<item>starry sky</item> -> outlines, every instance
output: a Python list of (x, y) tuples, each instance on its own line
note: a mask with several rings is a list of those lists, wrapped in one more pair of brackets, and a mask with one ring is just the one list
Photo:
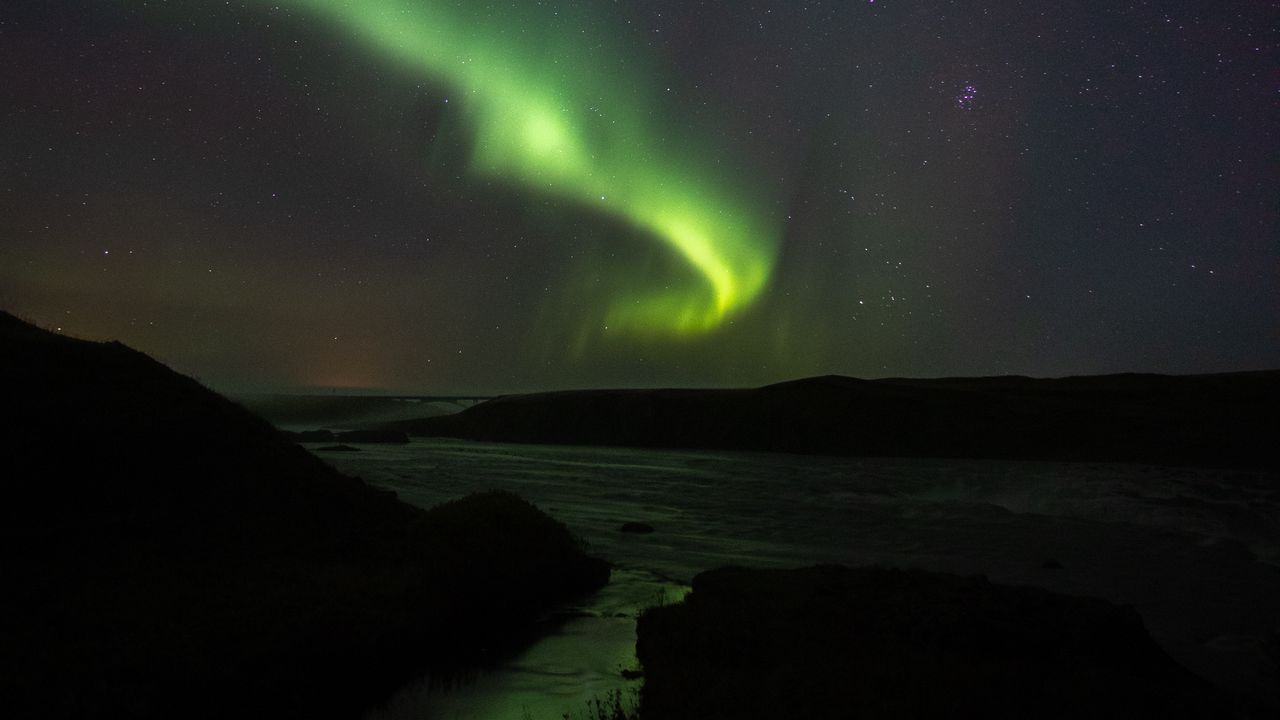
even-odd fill
[(484, 394), (574, 387), (743, 386), (831, 372), (864, 377), (1020, 374), (1040, 376), (1136, 371), (1181, 373), (1280, 368), (1280, 3), (856, 0), (364, 0), (4, 0), (0, 15), (0, 307), (66, 334), (123, 341), (216, 388), (235, 392), (322, 390)]

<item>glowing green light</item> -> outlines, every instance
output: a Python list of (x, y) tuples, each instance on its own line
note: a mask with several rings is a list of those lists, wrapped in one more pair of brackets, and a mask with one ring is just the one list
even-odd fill
[(451, 88), (474, 144), (470, 159), (471, 172), (498, 178), (619, 216), (662, 242), (696, 272), (702, 283), (691, 287), (670, 286), (656, 292), (613, 298), (605, 316), (609, 327), (638, 334), (689, 334), (710, 331), (757, 298), (769, 281), (776, 255), (777, 227), (763, 219), (756, 205), (734, 187), (745, 179), (725, 176), (696, 152), (705, 138), (687, 138), (678, 146), (667, 138), (674, 130), (653, 112), (660, 90), (652, 85), (656, 73), (641, 68), (641, 61), (604, 35), (604, 23), (588, 18), (581, 5), (555, 12), (537, 3), (494, 4), (454, 0), (290, 0), (352, 32), (385, 55)]

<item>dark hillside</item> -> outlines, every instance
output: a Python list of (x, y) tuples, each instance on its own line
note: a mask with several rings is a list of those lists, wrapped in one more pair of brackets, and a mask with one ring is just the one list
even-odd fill
[(48, 333), (0, 312), (0, 434), (5, 446), (2, 558), (7, 588), (0, 601), (2, 700), (8, 717), (221, 717), (251, 715), (287, 717), (352, 717), (422, 664), (449, 670), (483, 658), (485, 650), (511, 644), (542, 611), (605, 582), (609, 568), (585, 556), (569, 530), (514, 496), (491, 492), (424, 511), (333, 470), (244, 409), (124, 345), (91, 343)]

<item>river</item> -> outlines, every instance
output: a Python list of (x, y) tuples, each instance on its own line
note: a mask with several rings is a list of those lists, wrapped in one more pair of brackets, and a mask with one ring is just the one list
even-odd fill
[[(1274, 475), (1127, 465), (818, 457), (747, 453), (489, 444), (436, 439), (402, 445), (368, 445), (353, 453), (319, 453), (340, 470), (396, 492), (405, 501), (425, 508), (484, 488), (514, 491), (565, 523), (616, 568), (609, 587), (562, 614), (532, 646), (447, 690), (423, 677), (368, 713), (367, 720), (445, 719), (542, 720), (591, 717), (587, 703), (621, 692), (624, 702), (633, 702), (641, 681), (624, 679), (621, 671), (634, 669), (634, 617), (644, 606), (678, 600), (697, 571), (725, 565), (798, 566), (818, 563), (887, 564), (986, 576), (992, 581), (1036, 585), (1061, 592), (1099, 596), (1137, 608), (1155, 639), (1183, 665), (1237, 692), (1276, 701), (1276, 633), (1280, 626), (1280, 485)], [(619, 532), (625, 521), (649, 523), (656, 532), (641, 535)]]

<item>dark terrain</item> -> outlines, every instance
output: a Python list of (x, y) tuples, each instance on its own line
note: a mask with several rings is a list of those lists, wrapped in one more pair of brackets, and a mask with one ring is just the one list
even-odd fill
[(646, 671), (640, 712), (646, 720), (905, 718), (1206, 718), (1231, 717), (1232, 709), (1209, 685), (1175, 664), (1149, 637), (1136, 611), (1096, 599), (1071, 597), (1033, 588), (995, 585), (983, 579), (895, 569), (826, 566), (799, 570), (752, 570), (729, 568), (702, 573), (693, 580), (693, 591), (681, 604), (651, 609), (640, 617), (636, 652)]
[(1280, 371), (1194, 376), (1121, 375), (1043, 379), (1016, 377), (922, 380), (890, 379), (869, 381), (837, 376), (818, 377), (751, 389), (571, 391), (498, 397), (456, 414), (388, 424), (412, 434), (503, 442), (745, 450), (844, 455), (1117, 462), (1236, 468), (1276, 469), (1280, 463), (1274, 440), (1280, 396)]
[(398, 501), (394, 495), (338, 473), (249, 412), (143, 355), (118, 343), (91, 343), (55, 335), (0, 312), (0, 433), (5, 447), (2, 560), (6, 589), (0, 597), (0, 702), (7, 717), (352, 717), (424, 666), (447, 672), (467, 667), (521, 641), (541, 613), (605, 583), (608, 565), (587, 557), (567, 528), (511, 494), (479, 494), (423, 512)]

